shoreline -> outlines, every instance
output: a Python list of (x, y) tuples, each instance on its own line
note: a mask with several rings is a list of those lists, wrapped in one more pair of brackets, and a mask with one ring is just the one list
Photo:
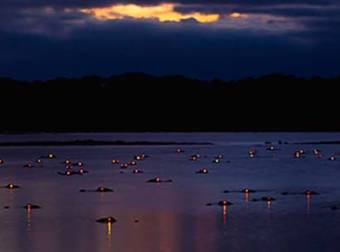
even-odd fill
[(155, 141), (123, 141), (119, 140), (115, 141), (110, 141), (90, 140), (77, 140), (73, 141), (34, 141), (12, 142), (0, 142), (0, 147), (5, 147), (28, 146), (111, 146), (127, 146), (148, 145), (152, 146), (157, 145), (172, 145), (176, 146), (181, 145), (213, 145), (213, 143), (205, 142), (177, 142)]
[(299, 145), (338, 145), (340, 144), (340, 140), (335, 140), (333, 141), (318, 141), (302, 142), (295, 142), (289, 143), (288, 141), (288, 144)]

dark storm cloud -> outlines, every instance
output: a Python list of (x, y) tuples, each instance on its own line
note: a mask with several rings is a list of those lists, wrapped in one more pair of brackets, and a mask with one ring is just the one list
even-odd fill
[[(15, 7), (34, 7), (49, 6), (72, 7), (95, 6), (102, 6), (115, 4), (120, 3), (150, 4), (161, 3), (165, 1), (160, 0), (95, 0), (75, 0), (71, 1), (63, 0), (32, 0), (28, 1), (16, 0), (1, 0), (0, 6)], [(175, 1), (167, 1), (170, 2), (188, 4), (194, 4), (196, 3), (208, 5), (213, 4), (221, 4), (244, 5), (252, 5), (256, 6), (263, 5), (272, 5), (295, 4), (322, 5), (324, 6), (330, 4), (339, 3), (339, 0), (212, 0), (208, 1), (204, 0), (177, 0)]]
[(203, 5), (182, 5), (175, 8), (185, 13), (199, 10), (199, 11), (208, 13), (215, 12), (220, 14), (225, 13), (229, 11), (235, 11), (246, 14), (260, 14), (273, 15), (287, 17), (328, 17), (326, 18), (340, 17), (340, 2), (335, 2), (330, 5), (321, 5), (323, 6), (315, 5), (311, 5), (310, 3), (302, 4), (294, 4), (274, 5), (270, 5), (254, 6), (238, 4), (239, 5), (233, 5), (229, 4), (225, 5), (211, 5), (207, 6)]
[(292, 41), (289, 37), (282, 35), (247, 33), (240, 31), (212, 30), (198, 29), (189, 24), (181, 24), (160, 26), (152, 23), (137, 23), (129, 21), (117, 21), (97, 28), (93, 26), (77, 29), (71, 39), (55, 39), (43, 36), (29, 35), (7, 34), (2, 39), (13, 42), (1, 47), (7, 52), (8, 60), (12, 54), (18, 56), (11, 62), (0, 60), (0, 74), (26, 78), (48, 78), (58, 76), (79, 76), (89, 74), (96, 74), (107, 75), (129, 71), (138, 71), (156, 74), (165, 74), (178, 73), (201, 78), (221, 77), (229, 79), (275, 72), (294, 73), (306, 75), (320, 74), (329, 75), (337, 73), (340, 62), (337, 56), (340, 52), (338, 45), (331, 48), (316, 47)]
[(336, 5), (340, 4), (340, 0), (208, 0), (210, 1), (202, 0), (175, 0), (171, 1), (153, 0), (96, 0), (98, 1), (90, 0), (75, 0), (71, 1), (61, 0), (33, 0), (29, 1), (15, 0), (2, 0), (0, 3), (0, 11), (14, 14), (17, 10), (31, 8), (41, 8), (49, 6), (57, 9), (72, 8), (101, 7), (117, 4), (128, 4), (149, 5), (158, 4), (166, 2), (171, 2), (186, 5), (199, 5), (207, 7), (205, 8), (210, 8), (215, 5), (223, 5), (227, 7), (238, 8), (267, 7), (271, 8), (276, 6), (285, 5), (321, 6), (323, 7)]
[(340, 4), (337, 5), (318, 7), (306, 5), (286, 5), (278, 7), (261, 7), (263, 8), (255, 7), (240, 7), (234, 8), (238, 11), (243, 13), (254, 14), (260, 14), (275, 15), (287, 17), (325, 17), (329, 18), (340, 17)]
[[(128, 3), (124, 1), (59, 1), (33, 0), (25, 4), (18, 0), (1, 0), (0, 5), (0, 75), (24, 79), (49, 78), (60, 76), (78, 76), (90, 74), (107, 75), (131, 71), (138, 71), (156, 74), (183, 74), (195, 77), (206, 78), (218, 77), (229, 79), (276, 72), (303, 75), (334, 75), (340, 72), (340, 16), (340, 0), (319, 1), (315, 0), (267, 0), (259, 1), (251, 0), (227, 1), (213, 0), (208, 2), (199, 0), (175, 1), (184, 4), (175, 7), (176, 12), (187, 13), (195, 11), (202, 13), (219, 13), (222, 19), (212, 24), (201, 24), (192, 18), (178, 23), (167, 22), (161, 23), (156, 20), (137, 20), (130, 18), (119, 20), (98, 20), (87, 14), (79, 12), (79, 8), (94, 6), (109, 6), (115, 3)], [(229, 14), (236, 11), (245, 14), (246, 18), (228, 18)], [(142, 4), (151, 4), (160, 2), (151, 0), (135, 3)]]

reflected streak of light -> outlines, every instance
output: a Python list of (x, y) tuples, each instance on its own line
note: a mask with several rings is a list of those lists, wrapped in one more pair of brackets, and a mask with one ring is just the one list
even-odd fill
[(309, 214), (311, 209), (311, 195), (306, 195), (307, 205), (307, 214)]
[(111, 246), (111, 241), (112, 227), (112, 223), (108, 222), (107, 225), (107, 237), (109, 245), (110, 248)]
[(193, 19), (200, 23), (211, 23), (219, 21), (220, 15), (218, 14), (207, 14), (199, 12), (183, 13), (175, 10), (176, 5), (169, 3), (164, 3), (157, 5), (149, 6), (145, 6), (133, 4), (121, 4), (113, 5), (109, 7), (97, 8), (84, 8), (80, 10), (81, 12), (92, 16), (99, 20), (118, 20), (126, 18), (143, 19), (156, 19), (160, 22), (180, 22), (183, 20), (192, 18)]
[(112, 232), (112, 223), (108, 222), (107, 225), (107, 234), (109, 239), (110, 239)]
[(249, 193), (244, 193), (244, 200), (247, 204), (249, 201)]
[(223, 224), (226, 224), (227, 222), (227, 220), (228, 214), (227, 209), (228, 211), (227, 206), (223, 206), (222, 208), (223, 214)]
[(27, 223), (27, 231), (30, 232), (31, 230), (31, 223), (32, 215), (32, 211), (29, 207), (26, 211)]
[(272, 205), (272, 202), (271, 201), (267, 201), (267, 205), (268, 209), (271, 209)]

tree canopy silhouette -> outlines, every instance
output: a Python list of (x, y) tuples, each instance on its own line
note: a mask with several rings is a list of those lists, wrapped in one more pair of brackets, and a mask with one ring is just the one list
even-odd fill
[(130, 73), (106, 78), (95, 76), (89, 76), (78, 79), (59, 78), (51, 80), (27, 82), (4, 78), (0, 78), (1, 132), (53, 131), (63, 132), (68, 131), (336, 131), (340, 130), (339, 87), (340, 77), (329, 79), (318, 78), (306, 79), (276, 74), (255, 78), (249, 78), (237, 81), (225, 81), (216, 79), (208, 81), (186, 78), (182, 76), (163, 76), (159, 77), (138, 73)]

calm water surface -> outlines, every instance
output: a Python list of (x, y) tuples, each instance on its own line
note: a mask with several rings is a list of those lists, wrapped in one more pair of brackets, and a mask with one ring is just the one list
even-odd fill
[[(340, 134), (330, 133), (274, 133), (268, 134), (256, 133), (203, 133), (199, 134), (171, 133), (125, 134), (66, 134), (0, 135), (0, 141), (98, 139), (102, 140), (157, 141), (172, 141), (213, 142), (212, 146), (183, 146), (185, 152), (179, 154), (175, 152), (177, 146), (107, 146), (47, 147), (0, 147), (0, 157), (6, 161), (0, 168), (0, 185), (12, 183), (20, 185), (20, 189), (14, 190), (0, 189), (0, 251), (139, 251), (143, 252), (164, 251), (203, 251), (340, 251), (340, 211), (331, 211), (329, 206), (340, 203), (340, 155), (336, 161), (326, 160), (329, 156), (340, 151), (340, 145), (299, 146), (293, 145), (280, 145), (277, 151), (267, 151), (265, 146), (257, 146), (265, 141), (299, 141), (340, 140)], [(63, 160), (68, 158), (74, 161), (82, 160), (89, 175), (68, 177), (56, 175), (58, 171), (65, 171)], [(141, 153), (149, 154), (150, 158), (137, 163), (137, 167), (143, 170), (145, 174), (131, 174), (132, 167), (122, 171), (118, 166), (110, 164), (113, 158), (126, 162)], [(44, 167), (24, 168), (22, 165), (50, 152), (56, 154), (57, 160), (44, 160)], [(310, 188), (321, 193), (308, 199), (304, 195), (282, 196), (283, 191), (303, 191)], [(114, 189), (114, 193), (79, 193), (80, 189), (94, 189), (100, 185)], [(264, 191), (247, 196), (241, 193), (224, 194), (222, 190), (240, 190), (246, 187)], [(152, 184), (145, 181), (156, 176), (166, 179), (173, 179), (173, 183)], [(209, 202), (216, 202), (226, 199), (234, 204), (226, 208), (205, 205)], [(96, 219), (112, 215), (118, 221), (111, 225), (97, 223)], [(253, 202), (252, 198), (260, 198), (267, 195), (277, 198), (270, 206), (265, 202)], [(293, 151), (303, 147), (307, 152), (305, 159), (293, 159)], [(28, 212), (22, 207), (29, 201), (42, 207)], [(316, 147), (322, 150), (323, 159), (316, 159), (310, 152)], [(259, 154), (254, 159), (248, 158), (248, 149), (255, 146)], [(225, 155), (220, 164), (212, 164), (212, 158), (220, 153)], [(203, 167), (209, 168), (209, 175), (198, 175), (194, 172)], [(188, 160), (189, 155), (200, 153), (202, 158), (195, 162)]]

